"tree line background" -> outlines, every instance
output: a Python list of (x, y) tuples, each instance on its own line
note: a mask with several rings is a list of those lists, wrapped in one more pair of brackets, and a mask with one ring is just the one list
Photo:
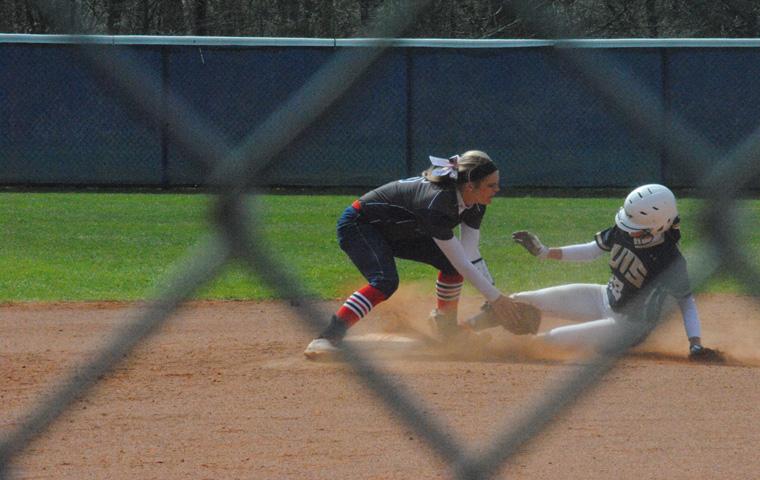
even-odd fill
[[(42, 0), (59, 6), (62, 17), (52, 22), (41, 13), (33, 0), (0, 0), (0, 33), (65, 33), (226, 36), (336, 38), (356, 37), (374, 16), (407, 0), (200, 0)], [(557, 14), (577, 37), (595, 38), (722, 37), (757, 37), (760, 32), (760, 2), (753, 0), (533, 0), (533, 8)], [(412, 29), (403, 36), (411, 38), (469, 38), (473, 39), (530, 38), (536, 36), (509, 7), (510, 1), (484, 0), (434, 0)]]

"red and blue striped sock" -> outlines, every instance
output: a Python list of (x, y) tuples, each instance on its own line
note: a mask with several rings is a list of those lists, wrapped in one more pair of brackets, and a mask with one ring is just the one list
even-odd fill
[(380, 290), (370, 285), (366, 285), (352, 294), (338, 310), (335, 315), (345, 322), (348, 327), (353, 325), (366, 315), (378, 304), (387, 299), (387, 296)]
[(437, 308), (440, 312), (456, 312), (460, 295), (463, 285), (463, 277), (459, 274), (446, 274), (439, 272), (436, 284)]

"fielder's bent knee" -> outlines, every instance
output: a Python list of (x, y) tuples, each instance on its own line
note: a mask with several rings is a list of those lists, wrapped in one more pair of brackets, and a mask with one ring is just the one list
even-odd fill
[(399, 285), (399, 278), (383, 278), (385, 279), (371, 281), (370, 284), (385, 294), (388, 299), (398, 289)]

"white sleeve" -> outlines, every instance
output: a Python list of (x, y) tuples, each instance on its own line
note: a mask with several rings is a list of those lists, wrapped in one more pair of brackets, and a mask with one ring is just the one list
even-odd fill
[(588, 243), (560, 247), (562, 254), (561, 260), (566, 261), (591, 261), (607, 253), (599, 247), (595, 240)]
[(468, 226), (464, 223), (460, 223), (460, 236), (463, 249), (468, 260), (473, 261), (482, 257), (479, 251), (479, 244), (480, 230)]
[(492, 285), (476, 268), (467, 257), (461, 242), (454, 237), (448, 240), (441, 240), (433, 237), (434, 241), (451, 263), (462, 276), (472, 284), (485, 296), (488, 301), (495, 301), (502, 293)]
[(688, 338), (697, 337), (701, 337), (701, 326), (695, 300), (692, 294), (678, 300), (679, 305), (682, 315), (685, 329)]

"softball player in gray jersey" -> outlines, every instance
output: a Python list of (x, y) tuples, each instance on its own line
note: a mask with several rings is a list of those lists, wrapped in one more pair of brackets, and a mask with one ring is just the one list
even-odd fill
[(582, 346), (603, 349), (621, 322), (631, 321), (625, 312), (638, 312), (646, 310), (644, 295), (638, 295), (645, 287), (653, 287), (656, 291), (672, 295), (678, 301), (689, 345), (689, 357), (696, 360), (715, 356), (718, 352), (702, 346), (700, 321), (696, 304), (690, 288), (685, 260), (677, 247), (681, 236), (675, 197), (667, 187), (655, 183), (636, 188), (628, 195), (615, 217), (615, 225), (596, 234), (593, 242), (552, 248), (543, 245), (537, 236), (526, 231), (512, 233), (513, 240), (539, 258), (566, 261), (590, 261), (608, 253), (611, 275), (607, 285), (571, 284), (512, 294), (512, 299), (532, 304), (547, 313), (582, 323), (554, 328), (540, 335), (546, 342), (567, 346)]
[[(486, 298), (497, 313), (507, 317), (513, 310), (513, 302), (493, 286), (493, 281), (479, 252), (479, 228), (487, 206), (499, 189), (499, 171), (488, 155), (480, 151), (473, 150), (447, 159), (431, 157), (432, 166), (419, 177), (391, 182), (367, 193), (347, 207), (337, 224), (338, 244), (366, 279), (368, 283), (353, 293), (335, 313), (326, 329), (308, 345), (304, 353), (309, 359), (337, 351), (348, 329), (365, 316), (378, 304), (388, 299), (398, 289), (399, 279), (395, 258), (403, 258), (428, 264), (439, 270), (436, 284), (437, 304), (433, 317), (444, 340), (467, 332), (467, 328), (460, 329), (457, 320), (457, 306), (464, 279), (470, 281)], [(454, 228), (461, 223), (459, 239), (454, 234)]]

